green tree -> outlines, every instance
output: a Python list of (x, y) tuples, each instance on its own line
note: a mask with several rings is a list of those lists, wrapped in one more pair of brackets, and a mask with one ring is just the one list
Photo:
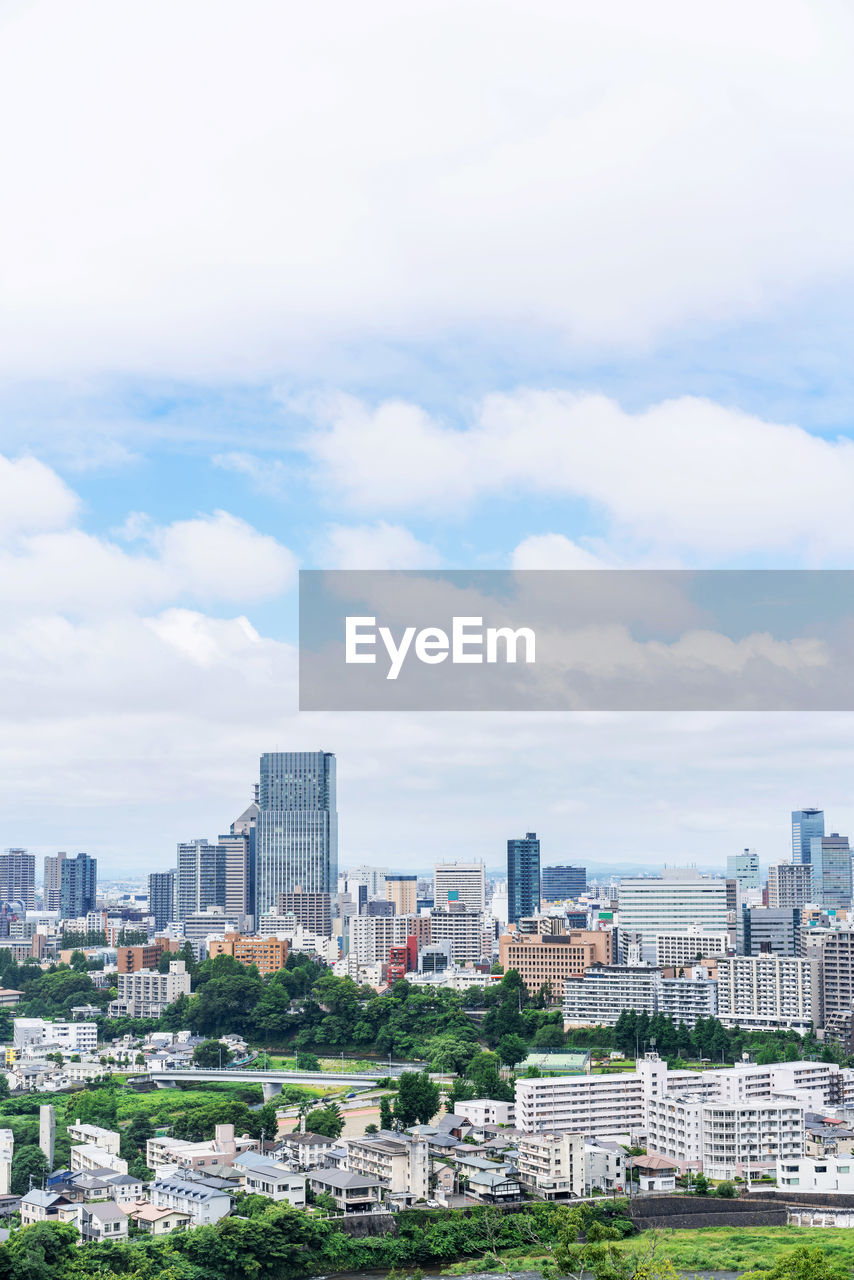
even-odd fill
[(37, 1145), (25, 1145), (15, 1150), (12, 1161), (11, 1178), (11, 1190), (13, 1195), (24, 1195), (33, 1187), (41, 1187), (44, 1179), (50, 1171), (47, 1160)]
[(497, 1052), (501, 1062), (512, 1068), (527, 1057), (528, 1051), (527, 1043), (520, 1035), (510, 1034), (502, 1037), (497, 1046)]
[(744, 1274), (740, 1280), (850, 1280), (851, 1268), (843, 1259), (836, 1260), (819, 1246), (813, 1247), (803, 1245), (781, 1256), (770, 1269), (755, 1270)]
[(393, 1115), (391, 1102), (387, 1096), (383, 1096), (380, 1101), (380, 1110), (379, 1114), (380, 1128), (384, 1130), (390, 1130), (393, 1126)]
[(329, 1103), (321, 1107), (311, 1110), (306, 1117), (306, 1131), (316, 1133), (337, 1139), (343, 1130), (344, 1124), (344, 1119), (340, 1109), (336, 1103)]
[(429, 1124), (440, 1108), (441, 1092), (439, 1086), (431, 1080), (427, 1072), (403, 1072), (398, 1081), (398, 1090), (394, 1105), (394, 1115), (404, 1129), (416, 1123)]
[(204, 1068), (216, 1068), (220, 1066), (226, 1066), (233, 1056), (231, 1050), (219, 1040), (209, 1039), (204, 1041), (193, 1049), (192, 1060), (198, 1066)]

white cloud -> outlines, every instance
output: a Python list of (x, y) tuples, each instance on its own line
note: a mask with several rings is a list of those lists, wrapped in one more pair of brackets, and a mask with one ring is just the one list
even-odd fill
[(610, 568), (615, 566), (561, 534), (530, 535), (516, 546), (511, 557), (511, 565), (514, 570), (569, 570)]
[(0, 54), (0, 109), (19, 126), (3, 136), (0, 164), (14, 197), (0, 209), (4, 288), (0, 314), (0, 354), (8, 374), (114, 369), (233, 375), (322, 362), (329, 338), (416, 339), (478, 327), (527, 335), (552, 327), (581, 343), (647, 342), (686, 323), (721, 322), (774, 308), (799, 290), (847, 275), (854, 264), (851, 65), (852, 13), (840, 4), (771, 0), (699, 8), (669, 0), (533, 0), (460, 0), (454, 6), (377, 0), (294, 6), (268, 0), (111, 3), (107, 0), (49, 1), (5, 9)]
[[(608, 519), (614, 539), (630, 543), (622, 559), (637, 563), (637, 543), (674, 556), (684, 552), (700, 558), (773, 552), (802, 555), (808, 563), (848, 557), (854, 548), (854, 525), (842, 517), (854, 485), (854, 441), (825, 440), (792, 425), (776, 423), (702, 399), (683, 397), (631, 414), (605, 396), (524, 390), (488, 397), (477, 406), (465, 430), (433, 419), (416, 406), (390, 401), (372, 410), (346, 396), (317, 406), (319, 426), (305, 443), (323, 493), (357, 511), (424, 512), (456, 519), (479, 498), (540, 495), (585, 499)], [(528, 547), (524, 554), (570, 554), (563, 543)]]
[(372, 525), (330, 525), (319, 546), (317, 558), (320, 567), (343, 570), (403, 570), (436, 568), (441, 560), (436, 549), (420, 541), (406, 528), (380, 521)]
[(0, 455), (0, 540), (11, 535), (64, 527), (73, 519), (80, 506), (78, 498), (51, 469), (32, 457), (8, 459)]
[(11, 464), (0, 456), (0, 536), (0, 576), (5, 611), (65, 612), (77, 618), (159, 607), (177, 601), (236, 603), (272, 598), (294, 586), (297, 561), (289, 549), (224, 510), (159, 527), (142, 512), (130, 515), (117, 538), (144, 542), (144, 549), (130, 550), (115, 539), (88, 533), (74, 523), (81, 506), (77, 498), (50, 469), (30, 458)]
[(278, 458), (262, 458), (246, 452), (232, 451), (214, 455), (211, 460), (213, 465), (219, 469), (232, 472), (248, 479), (254, 489), (259, 492), (274, 497), (286, 497), (288, 489), (293, 483), (292, 471)]

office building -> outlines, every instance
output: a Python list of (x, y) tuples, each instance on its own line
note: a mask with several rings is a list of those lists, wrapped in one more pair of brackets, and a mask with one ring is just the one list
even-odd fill
[(12, 903), (21, 902), (26, 910), (35, 910), (35, 856), (20, 848), (7, 848), (0, 856), (0, 901)]
[(816, 836), (810, 840), (810, 859), (812, 871), (812, 891), (813, 901), (823, 907), (834, 909), (846, 909), (852, 906), (852, 854), (847, 837), (833, 832), (830, 836)]
[(54, 911), (59, 912), (61, 904), (61, 867), (67, 855), (63, 850), (54, 855), (47, 855), (44, 859), (43, 892), (43, 910), (48, 911)]
[(225, 871), (224, 906), (227, 914), (237, 917), (247, 926), (254, 927), (254, 900), (252, 858), (252, 847), (253, 841), (248, 831), (236, 833), (232, 829), (229, 833), (218, 836), (218, 843), (225, 847)]
[(224, 937), (227, 932), (240, 932), (239, 921), (227, 915), (221, 906), (209, 906), (206, 910), (186, 915), (182, 923), (184, 938), (192, 944), (197, 959), (202, 960), (207, 954), (207, 942), (210, 937)]
[(744, 849), (743, 853), (727, 856), (727, 878), (736, 880), (741, 890), (759, 890), (761, 886), (759, 862), (758, 855), (755, 850)]
[[(259, 808), (256, 798), (230, 825), (230, 835), (235, 836), (245, 836), (247, 843), (247, 858), (245, 896), (245, 917), (254, 923), (257, 917), (256, 890), (257, 844), (257, 827)], [(239, 904), (230, 899), (228, 886), (229, 878), (228, 858), (227, 860), (227, 901), (226, 905), (228, 910), (239, 910)], [(257, 784), (255, 790), (257, 796), (258, 789)]]
[(510, 924), (515, 923), (521, 916), (530, 916), (540, 910), (540, 844), (535, 832), (528, 832), (524, 838), (507, 840), (507, 872), (508, 918)]
[(324, 752), (275, 752), (262, 755), (260, 767), (259, 807), (256, 840), (256, 910), (259, 915), (275, 909), (280, 895), (298, 889), (310, 893), (334, 893), (337, 888), (338, 866), (338, 827), (336, 801), (336, 762), (333, 754)]
[(277, 908), (279, 916), (293, 916), (293, 922), (311, 933), (327, 938), (332, 937), (331, 895), (327, 892), (305, 892), (298, 888), (292, 891), (280, 894), (278, 899)]
[(95, 910), (97, 895), (97, 860), (84, 853), (78, 853), (75, 858), (66, 857), (61, 866), (60, 905), (60, 916), (65, 919), (81, 917)]
[(588, 931), (574, 930), (565, 935), (526, 935), (504, 934), (499, 939), (499, 960), (505, 973), (512, 969), (517, 971), (530, 994), (534, 997), (545, 983), (550, 987), (553, 1001), (562, 1002), (565, 978), (581, 975), (594, 964), (612, 965), (615, 959), (613, 952), (613, 932), (609, 930)]
[(346, 871), (345, 884), (347, 891), (354, 894), (354, 886), (359, 885), (364, 886), (363, 900), (385, 896), (385, 886), (388, 873), (388, 869), (384, 867), (377, 867), (362, 865)]
[(726, 880), (722, 877), (702, 875), (694, 868), (665, 870), (657, 877), (630, 877), (621, 879), (619, 890), (619, 923), (621, 935), (639, 941), (642, 960), (651, 962), (655, 960), (658, 934), (664, 932), (695, 930), (701, 933), (720, 933), (727, 930), (727, 897)]
[(541, 868), (541, 898), (544, 903), (558, 902), (577, 898), (587, 891), (586, 867), (564, 865), (554, 865)]
[(812, 901), (812, 869), (809, 863), (781, 863), (770, 865), (768, 869), (768, 908), (801, 908)]
[(177, 866), (175, 884), (175, 920), (182, 922), (189, 916), (207, 910), (210, 906), (225, 909), (226, 893), (226, 846), (223, 842), (212, 843), (203, 837), (195, 840), (180, 843), (177, 848)]
[(792, 812), (792, 863), (809, 865), (811, 861), (811, 843), (814, 838), (821, 838), (825, 835), (824, 812), (818, 809), (804, 809)]
[(565, 1026), (614, 1026), (623, 1012), (647, 1013), (651, 1018), (659, 1013), (692, 1027), (699, 1018), (714, 1017), (717, 1011), (716, 984), (709, 980), (708, 971), (701, 968), (696, 971), (696, 976), (667, 979), (659, 968), (648, 966), (604, 965), (590, 967), (583, 975), (565, 977), (563, 988), (563, 1013)]
[(659, 966), (668, 966), (681, 967), (693, 965), (707, 958), (725, 954), (730, 948), (729, 931), (717, 933), (702, 933), (697, 930), (685, 930), (659, 933), (656, 938), (656, 950), (655, 963)]
[(737, 951), (743, 955), (756, 956), (764, 952), (774, 952), (784, 956), (795, 956), (801, 953), (801, 908), (743, 907), (738, 919), (737, 940)]
[(771, 952), (766, 952), (753, 956), (719, 957), (717, 963), (718, 1017), (725, 1026), (739, 1026), (747, 1030), (794, 1029), (801, 1033), (823, 1026), (824, 1019), (821, 958), (814, 952), (807, 957), (789, 956)]
[(417, 875), (410, 875), (397, 874), (386, 876), (385, 881), (385, 898), (393, 904), (395, 913), (402, 915), (415, 914), (417, 910)]
[(148, 877), (148, 902), (149, 912), (154, 918), (155, 931), (159, 932), (175, 919), (175, 887), (176, 873), (173, 869), (165, 872), (150, 873)]
[(434, 904), (436, 908), (446, 907), (451, 902), (460, 903), (476, 911), (483, 911), (485, 907), (485, 870), (483, 862), (468, 862), (456, 861), (437, 864), (434, 868)]

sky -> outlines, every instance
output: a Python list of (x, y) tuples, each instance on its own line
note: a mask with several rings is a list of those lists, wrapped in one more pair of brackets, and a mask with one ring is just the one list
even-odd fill
[(171, 866), (176, 841), (223, 831), (249, 800), (262, 750), (331, 749), (339, 758), (340, 860), (417, 869), (462, 853), (499, 868), (507, 837), (538, 830), (544, 863), (723, 866), (726, 855), (753, 846), (765, 862), (789, 855), (791, 808), (824, 806), (829, 829), (853, 832), (854, 720), (850, 714), (298, 714), (296, 707), (296, 577), (299, 568), (850, 568), (854, 551), (851, 333), (854, 328), (854, 13), (843, 3), (756, 0), (697, 8), (668, 0), (321, 0), (313, 6), (273, 0), (129, 1), (0, 0), (0, 111), (15, 124), (0, 139), (5, 196), (0, 206), (0, 846), (91, 851), (105, 879)]

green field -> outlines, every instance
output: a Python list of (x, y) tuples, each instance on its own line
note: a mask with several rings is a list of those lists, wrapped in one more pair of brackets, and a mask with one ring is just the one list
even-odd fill
[[(745, 1271), (770, 1268), (781, 1257), (800, 1246), (819, 1247), (832, 1259), (854, 1269), (854, 1230), (847, 1228), (804, 1228), (787, 1227), (715, 1228), (647, 1231), (616, 1244), (621, 1251), (642, 1256), (654, 1236), (659, 1241), (657, 1254), (670, 1260), (677, 1269), (685, 1271)], [(501, 1253), (502, 1261), (512, 1270), (535, 1270), (548, 1253), (519, 1249)], [(445, 1268), (443, 1275), (466, 1275), (478, 1271), (477, 1261), (468, 1260)]]

